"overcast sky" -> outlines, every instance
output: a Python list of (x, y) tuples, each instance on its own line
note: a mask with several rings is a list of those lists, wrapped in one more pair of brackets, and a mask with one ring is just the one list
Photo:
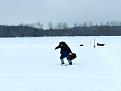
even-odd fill
[(76, 22), (77, 23), (79, 23), (91, 21), (95, 23), (98, 22), (113, 21), (111, 20), (119, 21), (117, 20), (121, 21), (121, 0), (0, 0), (0, 24), (12, 24), (27, 23), (40, 22), (46, 24), (51, 21), (53, 23), (62, 22), (64, 21), (71, 25), (72, 24)]

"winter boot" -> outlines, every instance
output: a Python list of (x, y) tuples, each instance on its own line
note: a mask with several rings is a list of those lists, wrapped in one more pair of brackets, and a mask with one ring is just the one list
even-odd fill
[(72, 61), (68, 59), (69, 65), (72, 65)]
[(61, 59), (61, 63), (62, 65), (65, 64), (63, 59)]

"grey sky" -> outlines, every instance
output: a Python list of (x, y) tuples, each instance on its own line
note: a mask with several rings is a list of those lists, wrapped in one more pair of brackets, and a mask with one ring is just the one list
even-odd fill
[(53, 23), (62, 22), (64, 21), (71, 25), (71, 24), (76, 23), (74, 22), (81, 23), (87, 21), (91, 21), (95, 23), (102, 22), (110, 21), (114, 20), (119, 21), (121, 20), (121, 9), (120, 11), (121, 4), (121, 0), (0, 0), (0, 24), (12, 24), (27, 23), (40, 22), (46, 24), (51, 21)]

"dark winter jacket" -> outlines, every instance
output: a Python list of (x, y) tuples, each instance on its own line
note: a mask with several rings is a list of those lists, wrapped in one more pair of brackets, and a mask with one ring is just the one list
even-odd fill
[(59, 49), (61, 49), (60, 53), (63, 54), (65, 52), (67, 52), (67, 54), (72, 53), (72, 52), (68, 45), (64, 42), (60, 42), (59, 44), (55, 49), (61, 48)]

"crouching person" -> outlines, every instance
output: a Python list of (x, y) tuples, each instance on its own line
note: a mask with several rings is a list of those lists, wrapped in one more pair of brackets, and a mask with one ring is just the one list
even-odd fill
[(69, 59), (69, 55), (73, 54), (72, 53), (71, 49), (69, 47), (66, 43), (62, 41), (63, 42), (58, 43), (60, 44), (55, 48), (55, 50), (60, 48), (60, 53), (61, 55), (60, 58), (62, 66), (64, 63), (64, 58), (68, 58), (67, 59), (69, 63), (69, 65), (72, 65), (72, 61)]

